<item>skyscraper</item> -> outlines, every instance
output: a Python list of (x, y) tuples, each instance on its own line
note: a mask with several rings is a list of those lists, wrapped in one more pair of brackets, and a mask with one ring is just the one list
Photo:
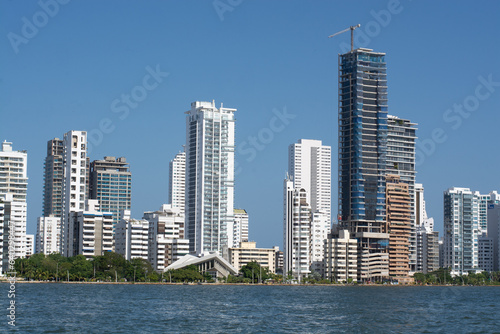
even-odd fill
[(27, 176), (27, 160), (28, 156), (26, 151), (13, 151), (11, 142), (4, 141), (1, 145), (0, 156), (0, 195), (4, 195), (11, 192), (14, 201), (19, 202), (26, 202), (28, 177)]
[(47, 141), (47, 154), (44, 163), (44, 184), (43, 207), (43, 216), (46, 217), (52, 215), (56, 217), (61, 217), (63, 208), (62, 206), (63, 200), (63, 140), (57, 138)]
[(358, 241), (358, 280), (370, 280), (388, 276), (388, 256), (387, 252), (389, 236), (385, 231), (386, 217), (385, 199), (386, 187), (385, 181), (387, 152), (387, 86), (385, 54), (374, 52), (369, 49), (360, 48), (339, 55), (339, 208), (340, 226), (348, 230)]
[(62, 185), (63, 195), (63, 212), (61, 222), (61, 254), (64, 256), (72, 256), (74, 251), (70, 246), (78, 244), (78, 240), (70, 240), (74, 234), (74, 225), (73, 213), (85, 211), (85, 201), (87, 194), (87, 176), (88, 172), (87, 165), (87, 133), (84, 131), (76, 131), (72, 130), (64, 134), (63, 143), (63, 181)]
[(235, 124), (234, 113), (236, 109), (225, 108), (221, 105), (218, 110), (215, 106), (215, 102), (202, 102), (198, 101), (191, 104), (191, 110), (186, 112), (186, 172), (185, 219), (190, 248), (190, 252), (198, 254), (211, 251), (221, 253), (224, 246), (232, 247), (232, 239), (228, 237), (228, 231), (232, 230), (234, 201), (234, 136)]
[(409, 262), (409, 254), (411, 223), (411, 214), (409, 188), (407, 183), (401, 182), (399, 175), (394, 175), (388, 174), (386, 177), (386, 201), (387, 223), (387, 231), (389, 234), (389, 275), (397, 279), (408, 279), (410, 269)]
[(289, 153), (288, 170), (296, 188), (302, 188), (306, 190), (307, 198), (307, 202), (310, 203), (313, 212), (321, 212), (327, 215), (328, 221), (331, 221), (331, 146), (322, 145), (322, 141), (316, 140), (301, 139), (296, 143), (289, 145)]
[(95, 199), (99, 200), (100, 209), (104, 212), (109, 212), (113, 213), (113, 231), (120, 219), (121, 210), (131, 210), (131, 189), (132, 175), (130, 171), (129, 165), (124, 157), (117, 158), (107, 156), (102, 160), (96, 160), (90, 163), (89, 183), (89, 199)]
[(387, 151), (387, 174), (398, 175), (400, 182), (408, 184), (408, 190), (410, 198), (410, 230), (408, 255), (409, 259), (409, 269), (411, 273), (415, 272), (416, 264), (416, 234), (415, 211), (415, 158), (416, 124), (408, 120), (397, 118), (399, 117), (388, 115), (388, 122)]
[(492, 258), (492, 262), (493, 271), (500, 271), (500, 198), (499, 194), (495, 191), (490, 193), (490, 201), (488, 205), (487, 214), (487, 231), (488, 237), (492, 238), (493, 253)]
[(444, 263), (444, 267), (451, 267), (451, 275), (459, 275), (466, 274), (470, 271), (478, 269), (478, 235), (479, 227), (478, 222), (479, 216), (478, 205), (479, 199), (477, 195), (467, 188), (452, 187), (444, 192), (444, 243), (443, 247)]
[(312, 218), (311, 213), (311, 208), (307, 201), (307, 197), (305, 189), (295, 188), (293, 182), (287, 177), (284, 181), (284, 210), (283, 223), (284, 271), (283, 273), (285, 277), (289, 273), (299, 281), (310, 273), (311, 259), (311, 249), (310, 240), (311, 222)]
[(434, 219), (427, 216), (427, 212), (425, 207), (424, 192), (423, 184), (415, 183), (415, 217), (417, 237), (417, 241), (416, 272), (428, 273), (439, 269), (440, 265), (439, 244), (439, 233), (434, 230)]
[(247, 211), (243, 209), (234, 209), (234, 220), (232, 233), (231, 235), (233, 239), (233, 247), (236, 248), (240, 247), (242, 242), (248, 242), (249, 217)]
[(181, 209), (182, 214), (184, 214), (185, 208), (185, 183), (186, 161), (186, 156), (185, 152), (179, 152), (169, 164), (169, 203), (172, 204), (172, 207)]
[[(0, 156), (0, 257), (1, 263), (0, 274), (8, 271), (10, 255), (15, 259), (26, 256), (26, 234), (27, 212), (27, 204), (26, 200), (28, 179), (27, 174), (27, 160), (28, 156), (26, 151), (13, 151), (11, 142), (4, 141), (1, 145)], [(13, 250), (9, 245), (9, 239), (14, 240), (14, 254), (9, 254)]]

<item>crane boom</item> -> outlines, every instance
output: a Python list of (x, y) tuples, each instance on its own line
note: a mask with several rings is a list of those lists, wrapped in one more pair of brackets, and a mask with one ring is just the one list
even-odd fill
[(348, 29), (345, 29), (336, 33), (335, 33), (331, 35), (327, 37), (330, 38), (345, 32), (349, 31), (351, 28), (346, 28)]
[(351, 32), (351, 52), (353, 49), (353, 34), (355, 29), (360, 27), (361, 25), (359, 24), (355, 26), (351, 26), (348, 28), (333, 34), (327, 37), (330, 38), (348, 31), (350, 30)]

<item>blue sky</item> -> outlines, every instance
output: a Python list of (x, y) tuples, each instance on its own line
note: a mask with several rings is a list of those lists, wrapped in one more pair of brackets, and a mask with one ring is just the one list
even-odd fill
[[(330, 34), (359, 23), (356, 45), (387, 53), (389, 113), (418, 123), (420, 142), (417, 181), (424, 184), (429, 216), (435, 217), (437, 230), (442, 231), (442, 193), (448, 187), (461, 186), (484, 192), (500, 188), (498, 168), (500, 161), (497, 146), (500, 98), (499, 34), (500, 30), (500, 3), (495, 1), (474, 2), (470, 1), (438, 2), (430, 1), (241, 1), (237, 0), (203, 1), (73, 1), (55, 6), (53, 0), (23, 1), (3, 0), (0, 4), (0, 139), (12, 141), (15, 149), (29, 151), (28, 232), (35, 233), (36, 217), (42, 214), (43, 166), (47, 141), (70, 130), (85, 130), (94, 134), (90, 159), (100, 159), (104, 156), (125, 156), (130, 163), (133, 174), (132, 214), (139, 219), (144, 211), (154, 210), (167, 201), (168, 185), (168, 163), (185, 143), (185, 112), (194, 100), (215, 101), (237, 110), (236, 136), (238, 169), (235, 206), (247, 209), (250, 215), (250, 238), (263, 248), (282, 244), (282, 186), (287, 166), (287, 146), (301, 138), (323, 140), (334, 151), (332, 171), (332, 213), (337, 213), (337, 56), (349, 42), (349, 32), (328, 40)], [(286, 112), (289, 116), (278, 131), (270, 131), (273, 118)], [(157, 82), (143, 80), (152, 71), (160, 72)], [(128, 95), (137, 97), (128, 106), (120, 100)], [(258, 150), (250, 153), (252, 137), (257, 138)], [(42, 6), (51, 14), (44, 14)]]

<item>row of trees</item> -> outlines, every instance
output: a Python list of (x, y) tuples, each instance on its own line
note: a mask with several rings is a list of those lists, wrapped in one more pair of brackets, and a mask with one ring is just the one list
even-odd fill
[(108, 252), (101, 256), (96, 256), (88, 260), (82, 255), (67, 258), (57, 254), (46, 255), (39, 253), (35, 254), (28, 258), (20, 258), (16, 260), (15, 266), (18, 276), (33, 280), (72, 281), (133, 281), (142, 282), (149, 281), (153, 282), (161, 280), (161, 275), (154, 271), (151, 265), (148, 261), (137, 258), (127, 261), (122, 255), (112, 252)]
[(486, 271), (479, 273), (471, 272), (466, 275), (463, 275), (452, 277), (448, 268), (440, 268), (439, 270), (429, 273), (425, 274), (421, 273), (415, 273), (414, 276), (415, 282), (418, 284), (430, 284), (428, 285), (437, 284), (469, 285), (500, 285), (500, 272), (486, 272)]
[[(215, 282), (209, 273), (200, 273), (195, 265), (180, 269), (168, 271), (164, 273), (157, 273), (148, 261), (137, 258), (128, 261), (121, 255), (110, 251), (101, 256), (96, 256), (89, 260), (82, 255), (67, 258), (57, 254), (46, 255), (42, 254), (35, 254), (28, 258), (20, 258), (16, 260), (15, 266), (18, 276), (33, 280), (72, 281), (107, 281), (150, 282)], [(500, 285), (500, 272), (488, 272), (476, 273), (472, 272), (466, 275), (452, 277), (448, 268), (440, 268), (439, 270), (425, 274), (417, 272), (414, 276), (416, 284), (442, 284), (465, 285)], [(294, 281), (291, 272), (285, 277), (271, 273), (267, 267), (261, 267), (256, 261), (241, 267), (239, 276), (230, 275), (223, 280), (228, 283), (251, 283), (270, 282), (281, 283)], [(313, 272), (307, 277), (303, 279), (302, 283), (311, 284), (326, 284), (331, 283), (323, 278), (317, 273)]]
[[(46, 255), (39, 253), (33, 255), (29, 258), (20, 258), (16, 260), (15, 266), (18, 276), (29, 280), (70, 281), (98, 281), (111, 282), (115, 281), (140, 282), (158, 282), (162, 281), (175, 283), (192, 282), (215, 282), (209, 273), (200, 273), (197, 267), (193, 265), (160, 274), (156, 272), (148, 261), (137, 258), (127, 261), (122, 255), (107, 251), (103, 256), (96, 256), (88, 260), (82, 255), (67, 258), (57, 254)], [(252, 262), (240, 269), (241, 276), (229, 276), (223, 280), (229, 283), (256, 283), (271, 280), (282, 283), (282, 276), (270, 273), (268, 268), (262, 267), (257, 262)]]

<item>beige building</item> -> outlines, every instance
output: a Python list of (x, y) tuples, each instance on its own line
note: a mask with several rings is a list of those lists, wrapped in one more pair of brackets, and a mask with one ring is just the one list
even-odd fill
[(335, 238), (326, 238), (324, 245), (324, 258), (325, 278), (331, 281), (338, 282), (347, 282), (350, 277), (355, 283), (357, 280), (357, 240), (351, 237), (351, 235), (348, 230), (340, 230)]
[(263, 267), (267, 267), (271, 273), (276, 273), (276, 267), (275, 269), (276, 259), (276, 254), (279, 249), (276, 245), (274, 248), (256, 248), (256, 242), (241, 242), (241, 246), (238, 248), (229, 248), (228, 252), (229, 256), (229, 261), (236, 269), (238, 271), (244, 266), (252, 262), (256, 262)]
[(408, 277), (410, 269), (409, 262), (410, 251), (409, 250), (410, 244), (411, 222), (411, 211), (410, 198), (408, 184), (400, 181), (399, 175), (386, 175), (386, 203), (387, 225), (389, 236), (389, 275), (396, 278), (401, 277)]

